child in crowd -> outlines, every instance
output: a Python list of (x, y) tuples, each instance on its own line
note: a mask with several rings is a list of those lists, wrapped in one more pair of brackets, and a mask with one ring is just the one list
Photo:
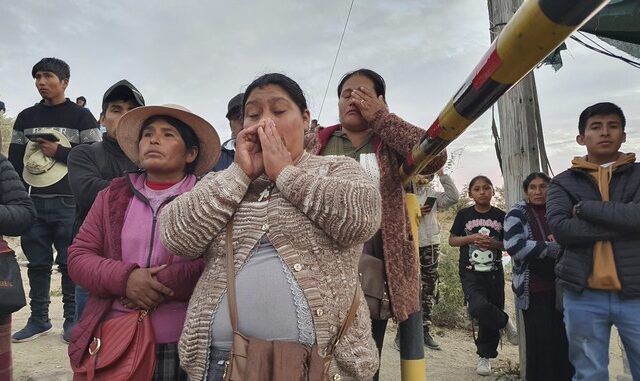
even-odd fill
[(508, 323), (508, 315), (503, 311), (505, 295), (504, 290), (504, 275), (501, 260), (501, 254), (503, 250), (503, 221), (506, 213), (490, 204), (495, 193), (491, 180), (485, 176), (480, 175), (473, 178), (468, 186), (469, 196), (474, 200), (474, 205), (460, 210), (456, 216), (450, 231), (449, 244), (460, 248), (459, 272), (464, 293), (471, 317), (478, 325), (478, 335), (474, 337), (479, 357), (476, 372), (480, 375), (491, 375), (491, 367), (489, 359), (497, 357), (497, 348), (500, 337), (500, 332)]

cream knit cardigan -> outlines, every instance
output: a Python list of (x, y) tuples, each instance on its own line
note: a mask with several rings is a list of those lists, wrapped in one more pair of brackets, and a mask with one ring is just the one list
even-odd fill
[[(282, 259), (288, 266), (305, 295), (312, 313), (317, 342), (321, 356), (347, 315), (358, 279), (357, 264), (362, 251), (362, 244), (381, 227), (381, 199), (378, 190), (356, 161), (346, 157), (314, 156), (304, 152), (296, 164), (285, 167), (279, 175), (268, 201), (257, 202), (259, 195), (270, 183), (265, 175), (252, 182), (235, 163), (224, 171), (208, 174), (190, 191), (180, 196), (164, 208), (160, 219), (162, 239), (167, 248), (177, 255), (193, 257), (204, 256), (207, 264), (190, 300), (186, 321), (179, 344), (180, 362), (192, 381), (206, 380), (211, 338), (211, 324), (226, 287), (225, 258), (225, 226), (233, 218), (234, 255), (236, 273), (244, 265), (252, 248), (265, 232)], [(359, 292), (360, 305), (353, 324), (336, 348), (330, 370), (330, 380), (363, 380), (371, 378), (378, 367), (378, 354), (371, 335), (369, 314), (364, 296)]]

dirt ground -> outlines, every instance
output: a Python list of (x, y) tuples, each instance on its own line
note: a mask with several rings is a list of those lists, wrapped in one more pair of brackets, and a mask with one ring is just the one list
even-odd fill
[[(427, 376), (428, 380), (439, 381), (494, 381), (519, 380), (513, 373), (518, 373), (518, 347), (505, 341), (499, 349), (499, 357), (492, 361), (494, 375), (485, 377), (475, 375), (475, 367), (477, 358), (470, 331), (444, 329), (435, 327), (434, 332), (443, 350), (437, 351), (425, 349)], [(60, 274), (55, 270), (52, 279), (52, 299), (50, 314), (54, 327), (53, 333), (27, 343), (13, 344), (12, 348), (13, 354), (14, 375), (15, 381), (66, 381), (72, 379), (67, 354), (67, 346), (62, 340), (62, 303), (60, 293)], [(394, 349), (392, 344), (396, 327), (390, 324), (385, 342), (381, 370), (381, 380), (392, 381), (401, 380), (400, 369), (399, 352)], [(617, 334), (614, 332), (611, 342), (611, 351), (610, 380), (622, 381), (627, 379), (617, 377), (622, 371), (622, 362)], [(24, 326), (29, 314), (29, 308), (27, 307), (13, 315), (12, 328), (14, 332)], [(22, 272), (26, 292), (28, 293), (28, 285), (25, 267)], [(513, 305), (511, 300), (507, 305)]]
[[(54, 326), (53, 333), (25, 343), (13, 344), (12, 349), (13, 353), (14, 375), (16, 381), (63, 381), (72, 380), (67, 355), (67, 346), (62, 340), (62, 302), (59, 294), (60, 274), (54, 271), (52, 279), (52, 301), (50, 309), (50, 315)], [(429, 380), (457, 381), (466, 380), (495, 380), (495, 377), (481, 377), (475, 375), (476, 356), (470, 332), (440, 329), (436, 328), (434, 332), (443, 349), (439, 351), (426, 350), (427, 375)], [(400, 371), (399, 352), (392, 347), (396, 327), (390, 324), (385, 342), (382, 363), (381, 380), (400, 380)], [(518, 355), (518, 347), (505, 343), (499, 351), (501, 355), (491, 364), (497, 373), (516, 366)], [(30, 308), (26, 307), (13, 315), (12, 328), (14, 332), (23, 327), (28, 318)], [(27, 290), (26, 271), (23, 267), (23, 278)], [(499, 378), (504, 381), (509, 378)]]

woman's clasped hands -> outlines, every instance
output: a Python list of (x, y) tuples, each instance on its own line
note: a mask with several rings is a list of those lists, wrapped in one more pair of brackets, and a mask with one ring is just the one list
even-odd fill
[(121, 303), (126, 307), (132, 309), (138, 309), (151, 310), (163, 303), (174, 294), (172, 290), (167, 287), (157, 280), (156, 275), (161, 271), (167, 267), (167, 264), (150, 268), (137, 268), (131, 272), (127, 281), (126, 286), (125, 297), (121, 298)]
[(477, 246), (482, 250), (497, 249), (501, 249), (501, 242), (487, 235), (480, 233), (476, 233), (468, 236), (471, 243)]

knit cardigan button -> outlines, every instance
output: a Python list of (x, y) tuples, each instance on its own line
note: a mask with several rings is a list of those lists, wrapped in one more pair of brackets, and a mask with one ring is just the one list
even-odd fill
[(320, 308), (316, 310), (316, 315), (320, 317), (321, 316), (322, 316), (324, 312), (323, 309)]
[(303, 266), (299, 263), (297, 263), (293, 265), (293, 267), (294, 271), (298, 272), (302, 270), (303, 268)]

